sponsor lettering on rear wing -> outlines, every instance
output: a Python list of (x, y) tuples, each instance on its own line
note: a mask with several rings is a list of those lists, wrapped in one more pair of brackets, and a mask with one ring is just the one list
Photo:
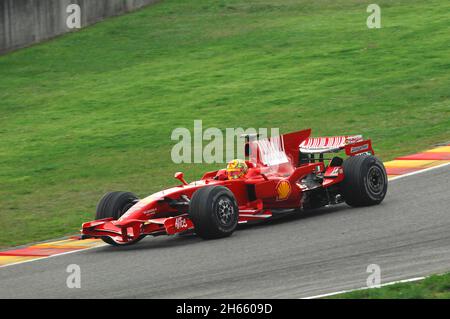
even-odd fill
[(345, 151), (346, 155), (351, 156), (367, 154), (368, 155), (375, 155), (375, 153), (372, 147), (371, 140), (369, 139), (370, 140), (365, 140), (361, 141), (351, 144), (346, 145), (345, 147)]

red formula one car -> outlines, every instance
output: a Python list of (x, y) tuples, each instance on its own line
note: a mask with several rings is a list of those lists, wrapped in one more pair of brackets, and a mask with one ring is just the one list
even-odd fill
[[(267, 219), (278, 213), (294, 212), (304, 209), (312, 209), (344, 202), (351, 206), (365, 206), (379, 204), (384, 199), (387, 189), (387, 175), (383, 164), (374, 155), (370, 140), (365, 140), (360, 136), (310, 137), (311, 129), (259, 140), (256, 135), (246, 135), (245, 151), (246, 161), (235, 160), (225, 169), (206, 173), (199, 181), (188, 183), (184, 180), (182, 173), (176, 173), (174, 177), (180, 181), (180, 185), (156, 193), (142, 199), (129, 192), (108, 192), (100, 201), (97, 206), (96, 220), (82, 224), (82, 238), (100, 238), (112, 245), (127, 245), (135, 243), (147, 235), (171, 235), (179, 233), (193, 232), (205, 239), (219, 238), (231, 235), (238, 224)], [(338, 156), (325, 158), (325, 154), (344, 153), (348, 156), (345, 160)]]

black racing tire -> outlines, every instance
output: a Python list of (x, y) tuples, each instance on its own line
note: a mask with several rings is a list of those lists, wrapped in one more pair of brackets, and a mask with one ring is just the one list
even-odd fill
[(340, 188), (345, 201), (349, 206), (357, 207), (364, 206), (370, 206), (380, 204), (384, 199), (387, 192), (388, 182), (386, 171), (382, 162), (376, 157), (372, 155), (358, 155), (346, 159), (343, 164), (344, 174), (344, 178)]
[[(115, 191), (107, 193), (103, 196), (97, 205), (96, 210), (96, 219), (110, 218), (111, 217), (115, 220), (119, 219), (125, 212), (135, 204), (138, 199), (136, 195), (130, 192)], [(115, 241), (109, 237), (102, 237), (103, 241), (111, 245), (118, 246), (122, 246), (136, 243), (138, 241), (144, 237), (125, 243), (119, 243)]]
[(213, 239), (226, 237), (231, 235), (237, 227), (239, 215), (239, 209), (234, 195), (228, 188), (221, 186), (206, 186), (197, 190), (193, 195), (190, 201), (189, 210), (189, 215), (194, 225), (195, 233), (200, 237), (204, 239)]

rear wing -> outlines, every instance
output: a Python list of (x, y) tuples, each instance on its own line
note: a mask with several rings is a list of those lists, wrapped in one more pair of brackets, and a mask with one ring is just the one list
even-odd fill
[(304, 130), (263, 139), (258, 139), (258, 134), (241, 136), (246, 139), (245, 148), (245, 154), (249, 161), (258, 166), (275, 167), (280, 171), (290, 171), (301, 164), (310, 162), (314, 162), (315, 153), (319, 155), (318, 160), (323, 159), (323, 154), (337, 152), (344, 150), (347, 156), (353, 156), (365, 153), (375, 154), (372, 148), (371, 139), (365, 140), (361, 135), (326, 137), (310, 137), (311, 129)]
[(363, 153), (370, 153), (374, 155), (370, 139), (366, 140), (363, 139), (362, 135), (354, 135), (350, 136), (321, 137), (311, 137), (305, 140), (299, 145), (300, 153), (305, 154), (316, 154), (333, 153), (345, 150), (346, 155), (351, 156), (357, 155)]

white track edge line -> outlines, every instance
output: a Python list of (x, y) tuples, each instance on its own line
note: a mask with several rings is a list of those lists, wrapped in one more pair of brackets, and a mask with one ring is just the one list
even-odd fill
[(410, 176), (415, 175), (426, 172), (436, 169), (444, 167), (450, 165), (450, 160), (449, 162), (423, 169), (405, 174), (400, 175), (392, 178), (388, 180), (389, 182), (406, 177)]
[(75, 250), (57, 254), (48, 256), (40, 256), (42, 257), (36, 256), (13, 256), (16, 257), (37, 257), (32, 259), (3, 265), (0, 266), (0, 269), (15, 265), (31, 262), (60, 256), (89, 250), (106, 246), (108, 244), (99, 244), (101, 245), (86, 248), (80, 249)]
[(380, 288), (383, 287), (400, 283), (405, 283), (419, 281), (424, 279), (427, 277), (416, 277), (412, 278), (390, 282), (374, 287), (364, 287), (353, 289), (345, 290), (334, 292), (323, 294), (307, 297), (303, 297), (298, 299), (315, 299), (327, 297), (340, 294), (357, 291), (372, 289)]

